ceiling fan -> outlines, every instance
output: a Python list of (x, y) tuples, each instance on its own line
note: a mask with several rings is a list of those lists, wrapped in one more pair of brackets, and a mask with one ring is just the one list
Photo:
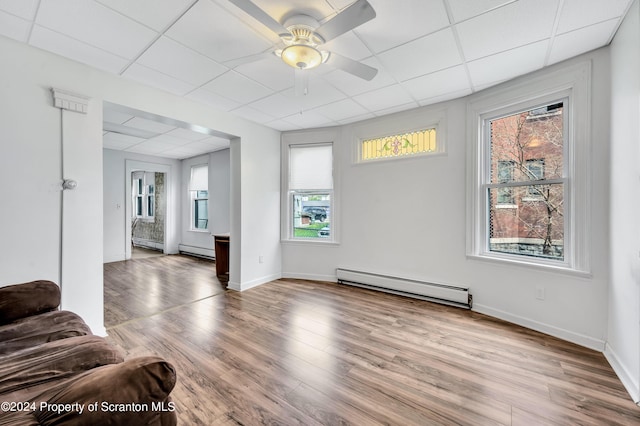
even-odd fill
[(377, 73), (377, 69), (343, 56), (321, 49), (322, 45), (338, 36), (355, 28), (374, 18), (377, 14), (367, 0), (358, 0), (328, 21), (320, 25), (318, 21), (309, 15), (301, 14), (293, 15), (282, 23), (277, 21), (250, 0), (229, 0), (236, 6), (273, 31), (281, 38), (282, 42), (272, 53), (279, 57), (287, 64), (296, 69), (296, 78), (303, 76), (301, 71), (309, 70), (325, 63), (358, 77), (369, 81), (373, 79)]

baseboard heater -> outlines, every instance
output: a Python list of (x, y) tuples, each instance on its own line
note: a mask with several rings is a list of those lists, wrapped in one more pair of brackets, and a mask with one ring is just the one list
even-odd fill
[(402, 278), (344, 269), (340, 268), (336, 270), (338, 282), (344, 284), (406, 296), (462, 308), (471, 309), (472, 305), (472, 296), (469, 292), (469, 288), (448, 285), (438, 284)]

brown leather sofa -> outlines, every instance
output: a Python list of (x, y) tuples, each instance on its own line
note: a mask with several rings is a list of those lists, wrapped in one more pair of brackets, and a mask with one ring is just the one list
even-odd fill
[(176, 383), (176, 374), (172, 365), (160, 357), (141, 357), (125, 360), (120, 352), (101, 337), (93, 335), (84, 321), (73, 312), (58, 310), (60, 302), (60, 288), (52, 281), (34, 281), (0, 288), (0, 425), (173, 425), (177, 424), (175, 406), (169, 395)]

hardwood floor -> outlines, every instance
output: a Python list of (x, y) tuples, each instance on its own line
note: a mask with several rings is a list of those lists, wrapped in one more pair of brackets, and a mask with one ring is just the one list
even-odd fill
[(304, 425), (428, 425), (437, 424), (499, 425), (586, 425), (640, 424), (640, 409), (632, 401), (602, 354), (561, 340), (473, 312), (392, 295), (330, 283), (281, 279), (241, 293), (221, 290), (212, 263), (178, 255), (105, 264), (105, 317), (111, 341), (131, 356), (156, 353), (174, 364), (180, 377), (172, 395), (182, 425), (257, 425), (261, 424)]

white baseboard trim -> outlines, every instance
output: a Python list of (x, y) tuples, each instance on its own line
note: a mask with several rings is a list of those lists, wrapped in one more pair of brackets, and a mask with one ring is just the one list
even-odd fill
[(337, 282), (337, 275), (327, 275), (311, 274), (291, 272), (282, 272), (282, 278), (298, 279), (309, 280), (321, 281), (332, 282)]
[(181, 244), (178, 247), (180, 253), (191, 254), (208, 258), (215, 258), (215, 251), (212, 249)]
[(258, 278), (248, 282), (240, 283), (229, 281), (227, 288), (232, 290), (239, 291), (244, 291), (258, 286), (282, 278), (281, 274), (274, 274), (267, 276)]
[(638, 378), (634, 377), (620, 360), (615, 351), (608, 342), (603, 353), (605, 357), (625, 387), (632, 399), (636, 404), (640, 404), (640, 382), (638, 382)]
[(476, 312), (491, 316), (497, 318), (537, 331), (583, 346), (595, 350), (599, 352), (603, 352), (605, 348), (605, 341), (584, 335), (543, 323), (493, 308), (480, 304), (474, 303), (472, 310)]

